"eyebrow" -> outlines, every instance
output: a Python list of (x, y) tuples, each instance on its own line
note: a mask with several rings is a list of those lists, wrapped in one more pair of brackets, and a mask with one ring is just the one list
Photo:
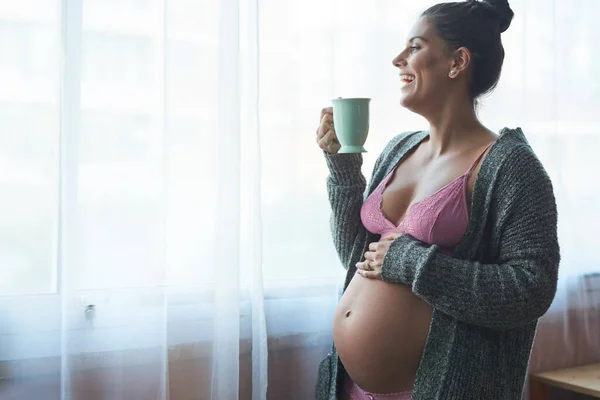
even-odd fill
[(409, 42), (413, 42), (416, 39), (423, 40), (421, 41), (427, 42), (429, 41), (425, 38), (421, 36), (415, 36), (413, 37), (409, 40)]

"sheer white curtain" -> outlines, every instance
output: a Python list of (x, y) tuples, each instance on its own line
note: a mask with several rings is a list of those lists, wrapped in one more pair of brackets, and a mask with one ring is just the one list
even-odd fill
[[(351, 0), (25, 0), (0, 4), (0, 367), (0, 398), (14, 399), (311, 399), (318, 361), (330, 347), (332, 317), (344, 274), (330, 241), (324, 160), (313, 139), (320, 109), (337, 96), (367, 96), (372, 98), (372, 124), (363, 171), (369, 176), (377, 154), (392, 136), (404, 130), (427, 128), (423, 120), (398, 107), (399, 78), (391, 64), (416, 18), (433, 1)], [(480, 117), (492, 128), (521, 126), (552, 177), (559, 205), (562, 254), (561, 284), (556, 302), (541, 324), (532, 360), (534, 371), (600, 360), (597, 340), (600, 260), (595, 232), (600, 218), (600, 189), (592, 174), (600, 165), (595, 153), (599, 145), (600, 58), (594, 50), (600, 31), (594, 17), (600, 10), (597, 0), (579, 0), (576, 7), (566, 0), (512, 0), (516, 20), (503, 38), (507, 54), (502, 80), (494, 94), (481, 102)]]
[(245, 82), (256, 81), (256, 40), (242, 43), (240, 36), (256, 35), (256, 18), (250, 20), (249, 3), (182, 0), (30, 0), (0, 4), (0, 166), (0, 265), (0, 397), (6, 399), (210, 399), (265, 398), (267, 385), (267, 348), (260, 246), (260, 173), (256, 113), (257, 85), (241, 85), (241, 71)]

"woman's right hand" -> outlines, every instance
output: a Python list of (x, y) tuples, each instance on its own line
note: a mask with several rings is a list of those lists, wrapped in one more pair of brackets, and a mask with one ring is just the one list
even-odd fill
[(320, 148), (326, 152), (330, 154), (336, 154), (342, 146), (337, 139), (337, 138), (333, 124), (333, 107), (328, 107), (321, 110), (321, 117), (320, 124), (317, 130), (317, 142)]

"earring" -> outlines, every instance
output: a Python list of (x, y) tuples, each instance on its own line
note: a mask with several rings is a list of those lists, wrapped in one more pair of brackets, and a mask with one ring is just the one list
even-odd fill
[(456, 71), (455, 70), (451, 70), (450, 73), (450, 77), (453, 77), (456, 73)]

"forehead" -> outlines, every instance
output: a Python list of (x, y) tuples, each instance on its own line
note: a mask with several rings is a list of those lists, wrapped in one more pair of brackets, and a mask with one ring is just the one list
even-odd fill
[(415, 37), (421, 37), (432, 43), (439, 41), (440, 39), (436, 33), (433, 26), (426, 17), (420, 17), (413, 26), (410, 31), (406, 40), (410, 40)]

